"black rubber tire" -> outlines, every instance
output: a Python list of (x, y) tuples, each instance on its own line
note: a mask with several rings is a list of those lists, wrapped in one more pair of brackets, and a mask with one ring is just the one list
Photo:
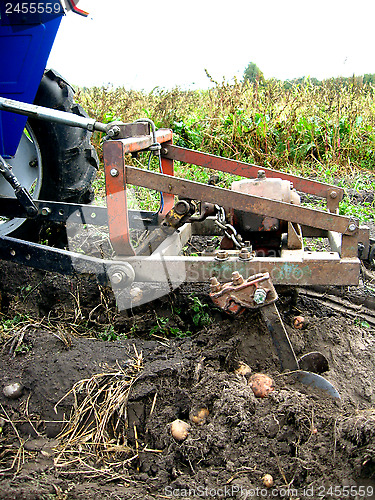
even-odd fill
[[(29, 124), (36, 137), (42, 158), (42, 181), (40, 193), (37, 199), (53, 201), (62, 201), (74, 203), (90, 203), (94, 197), (92, 183), (95, 178), (99, 163), (97, 154), (90, 142), (92, 133), (87, 130), (75, 127), (33, 119), (29, 119)], [(84, 117), (88, 116), (81, 106), (74, 101), (74, 90), (55, 70), (46, 70), (33, 103), (42, 106), (68, 112)], [(18, 229), (13, 232), (11, 236), (35, 241), (40, 239), (41, 225), (31, 220), (26, 220)]]
[[(29, 119), (29, 122), (37, 138), (43, 162), (43, 180), (41, 189), (40, 198), (55, 201), (62, 201), (82, 203), (87, 203), (93, 200), (92, 183), (95, 177), (98, 166), (98, 158), (95, 150), (90, 142), (91, 132), (84, 129), (38, 120)], [(47, 70), (41, 82), (34, 103), (46, 107), (73, 113), (79, 116), (88, 116), (80, 105), (74, 101), (74, 90), (58, 73), (52, 70)]]

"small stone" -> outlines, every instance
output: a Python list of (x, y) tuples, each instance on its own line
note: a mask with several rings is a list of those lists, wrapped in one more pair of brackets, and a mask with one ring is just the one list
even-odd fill
[(41, 451), (45, 446), (48, 442), (48, 439), (44, 438), (39, 438), (31, 440), (25, 442), (24, 448), (29, 451)]

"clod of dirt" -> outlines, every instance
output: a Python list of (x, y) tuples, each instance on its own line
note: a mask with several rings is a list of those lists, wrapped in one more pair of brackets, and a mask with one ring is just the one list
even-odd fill
[(274, 389), (274, 382), (272, 378), (267, 375), (260, 373), (258, 373), (251, 376), (249, 382), (251, 388), (257, 398), (263, 398), (268, 396)]
[(47, 450), (50, 453), (52, 453), (52, 448), (58, 444), (58, 440), (51, 440), (47, 438), (39, 437), (41, 438), (32, 439), (25, 442), (24, 447), (26, 450), (31, 451), (38, 451), (46, 453)]
[(6, 385), (3, 389), (3, 393), (7, 398), (12, 399), (17, 399), (21, 397), (23, 393), (23, 388), (22, 384), (21, 384), (17, 382)]
[(354, 415), (342, 419), (339, 424), (339, 433), (347, 439), (356, 444), (363, 445), (370, 443), (375, 440), (375, 408), (372, 408), (364, 410), (357, 410)]

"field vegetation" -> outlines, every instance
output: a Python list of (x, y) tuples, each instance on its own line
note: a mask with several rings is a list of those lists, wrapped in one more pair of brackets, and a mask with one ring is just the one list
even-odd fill
[[(334, 182), (356, 189), (375, 190), (375, 160), (375, 106), (374, 95), (375, 87), (371, 79), (362, 77), (350, 79), (332, 79), (321, 82), (308, 78), (287, 82), (260, 79), (253, 81), (213, 82), (213, 88), (206, 90), (184, 90), (177, 88), (166, 90), (158, 87), (149, 93), (121, 88), (104, 87), (77, 90), (77, 99), (92, 117), (104, 122), (118, 119), (127, 122), (143, 117), (152, 118), (158, 127), (172, 128), (175, 133), (175, 143), (178, 145), (264, 166), (291, 172), (329, 182)], [(198, 167), (184, 166), (184, 176), (205, 181), (209, 174)], [(374, 206), (372, 202), (364, 209), (367, 215), (373, 213)], [(94, 140), (101, 155), (101, 138), (99, 134)]]

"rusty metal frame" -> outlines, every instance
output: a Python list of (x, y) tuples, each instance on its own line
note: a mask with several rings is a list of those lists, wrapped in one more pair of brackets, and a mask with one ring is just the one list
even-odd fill
[(126, 262), (130, 264), (134, 270), (135, 280), (141, 282), (156, 281), (165, 282), (167, 278), (171, 283), (194, 282), (200, 282), (209, 283), (211, 277), (215, 276), (220, 282), (226, 282), (232, 280), (232, 273), (237, 271), (244, 276), (250, 276), (260, 273), (269, 273), (273, 283), (277, 285), (296, 285), (300, 286), (337, 284), (338, 285), (357, 285), (361, 262), (356, 258), (341, 258), (337, 252), (308, 252), (301, 250), (283, 250), (280, 257), (256, 257), (248, 261), (241, 260), (236, 251), (229, 252), (228, 259), (221, 261), (212, 256), (202, 256), (198, 257), (177, 255), (193, 234), (191, 224), (186, 224), (167, 239), (151, 256), (143, 258), (137, 256), (127, 257)]
[[(125, 167), (125, 154), (135, 153), (148, 149), (153, 143), (153, 139), (150, 134), (145, 136), (105, 142), (103, 146), (104, 168), (105, 172), (107, 203), (108, 221), (110, 237), (113, 247), (117, 255), (134, 255), (135, 253), (130, 240), (130, 234), (127, 199), (127, 185), (132, 183), (127, 177), (127, 170)], [(160, 143), (165, 143), (169, 145), (172, 143), (172, 131), (168, 130), (158, 130), (156, 134), (156, 140)], [(164, 207), (160, 215), (165, 213), (172, 208), (174, 201), (174, 196), (168, 192), (163, 193), (164, 199)], [(173, 160), (166, 159), (162, 158), (162, 167), (166, 174), (170, 176), (174, 176), (173, 164)]]
[[(147, 150), (152, 144), (151, 136), (107, 141), (103, 146), (107, 196), (108, 218), (111, 241), (118, 256), (126, 260), (134, 269), (136, 281), (154, 281), (163, 274), (165, 282), (165, 269), (171, 270), (171, 282), (177, 275), (176, 281), (207, 281), (214, 275), (221, 281), (230, 280), (232, 272), (238, 271), (244, 276), (268, 272), (275, 284), (305, 285), (320, 284), (354, 285), (358, 283), (360, 264), (358, 257), (358, 239), (361, 232), (355, 219), (338, 215), (338, 205), (343, 196), (342, 188), (261, 167), (179, 147), (172, 144), (174, 134), (169, 130), (158, 130), (157, 141), (162, 144), (162, 172), (158, 173), (127, 165), (125, 154)], [(301, 250), (283, 249), (280, 257), (256, 257), (247, 262), (241, 261), (236, 252), (231, 253), (225, 262), (217, 261), (214, 256), (186, 257), (178, 255), (182, 247), (191, 236), (193, 225), (189, 224), (170, 237), (149, 257), (136, 256), (130, 241), (130, 234), (126, 195), (127, 184), (163, 191), (164, 207), (161, 216), (172, 208), (175, 195), (201, 201), (205, 201), (255, 214), (273, 216), (300, 225), (311, 232), (328, 237), (332, 247), (332, 252), (305, 252)], [(317, 210), (208, 185), (174, 176), (173, 160), (190, 163), (244, 177), (255, 178), (261, 168), (268, 177), (278, 177), (292, 182), (296, 190), (326, 198), (328, 211)], [(183, 242), (175, 243), (181, 237)]]
[(324, 183), (303, 178), (268, 168), (248, 163), (242, 162), (213, 155), (172, 145), (168, 145), (161, 150), (164, 157), (172, 160), (176, 160), (243, 177), (250, 178), (256, 178), (259, 170), (263, 170), (266, 174), (266, 178), (280, 178), (291, 182), (296, 190), (327, 199), (327, 206), (330, 211), (335, 211), (343, 197), (344, 189)]

